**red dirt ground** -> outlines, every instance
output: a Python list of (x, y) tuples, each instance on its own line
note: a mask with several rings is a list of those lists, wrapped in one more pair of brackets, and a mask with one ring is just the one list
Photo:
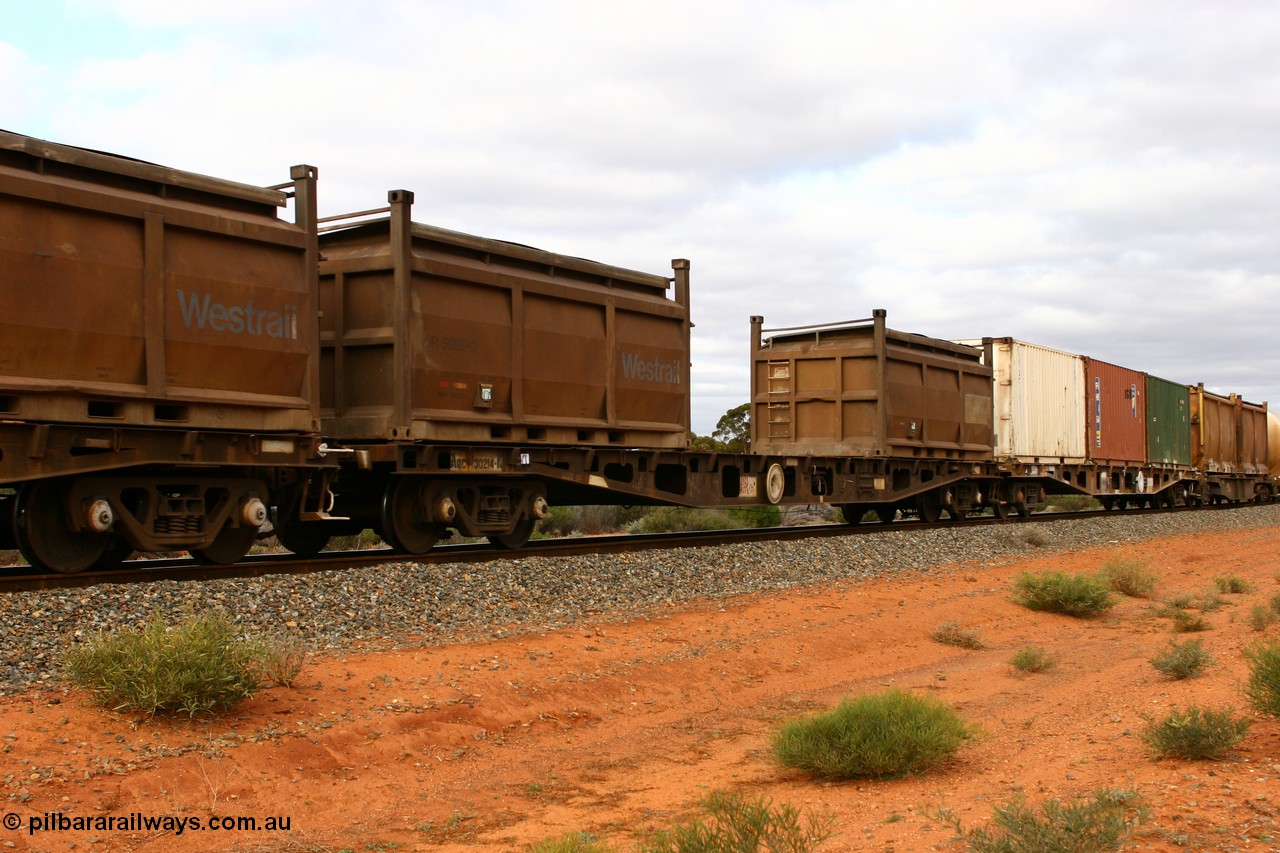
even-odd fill
[[(271, 688), (225, 716), (174, 722), (103, 711), (72, 691), (35, 691), (0, 701), (6, 812), (17, 816), (21, 828), (0, 830), (0, 850), (155, 851), (527, 850), (532, 842), (573, 830), (589, 831), (626, 850), (641, 832), (692, 817), (699, 800), (715, 789), (735, 789), (834, 814), (839, 834), (821, 850), (962, 851), (952, 831), (921, 813), (945, 805), (972, 827), (989, 821), (993, 805), (1022, 794), (1030, 802), (1086, 796), (1098, 788), (1135, 787), (1152, 805), (1152, 819), (1125, 850), (1280, 850), (1280, 720), (1256, 717), (1249, 738), (1224, 761), (1151, 759), (1140, 738), (1145, 718), (1193, 703), (1244, 710), (1242, 649), (1264, 636), (1245, 622), (1251, 608), (1280, 592), (1280, 527), (1124, 544), (1124, 554), (1147, 558), (1163, 579), (1155, 597), (1206, 590), (1220, 574), (1248, 578), (1255, 591), (1227, 597), (1201, 637), (1216, 663), (1203, 678), (1172, 682), (1148, 663), (1177, 636), (1148, 600), (1126, 599), (1102, 619), (1086, 620), (1032, 612), (1010, 603), (1010, 581), (1021, 569), (1094, 571), (1116, 548), (1036, 555), (1025, 562), (954, 567), (886, 579), (703, 602), (629, 619), (452, 646), (423, 646), (406, 637), (399, 651), (351, 651), (313, 658), (293, 688)], [(779, 721), (887, 686), (942, 698), (984, 731), (944, 766), (914, 778), (823, 784), (771, 762), (768, 737)], [(28, 820), (57, 812), (70, 819), (145, 816), (289, 818), (289, 831), (113, 831), (91, 828), (28, 835)], [(1058, 656), (1059, 666), (1043, 674), (1017, 674), (1006, 661), (1028, 643), (1045, 646)], [(934, 642), (930, 632), (948, 621), (977, 632), (987, 648), (968, 651)]]

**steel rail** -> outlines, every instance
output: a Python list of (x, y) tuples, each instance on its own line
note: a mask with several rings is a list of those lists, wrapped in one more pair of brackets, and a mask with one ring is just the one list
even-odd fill
[(279, 574), (305, 574), (396, 562), (426, 564), (491, 561), (701, 547), (760, 541), (788, 541), (902, 531), (915, 531), (1013, 524), (1028, 524), (1252, 507), (1255, 503), (1239, 503), (1202, 507), (1150, 508), (1121, 511), (1094, 510), (1037, 514), (1027, 517), (971, 516), (961, 520), (941, 520), (933, 523), (904, 518), (890, 523), (834, 523), (800, 526), (641, 534), (625, 534), (532, 540), (522, 549), (510, 550), (482, 543), (440, 544), (424, 554), (408, 554), (385, 548), (326, 552), (304, 559), (290, 553), (253, 554), (233, 566), (202, 565), (191, 559), (146, 559), (127, 561), (119, 568), (107, 571), (66, 574), (21, 574), (27, 567), (0, 567), (0, 593), (89, 587), (99, 585), (248, 578)]

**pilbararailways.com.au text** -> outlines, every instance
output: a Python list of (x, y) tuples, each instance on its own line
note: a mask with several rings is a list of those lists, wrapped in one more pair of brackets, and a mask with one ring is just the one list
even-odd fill
[(290, 831), (292, 822), (289, 816), (212, 816), (208, 817), (164, 815), (152, 815), (135, 812), (114, 815), (70, 816), (58, 811), (24, 817), (12, 812), (4, 815), (2, 821), (5, 829), (14, 830), (25, 828), (28, 835), (52, 832), (171, 832), (177, 836), (187, 832), (218, 831), (262, 832)]

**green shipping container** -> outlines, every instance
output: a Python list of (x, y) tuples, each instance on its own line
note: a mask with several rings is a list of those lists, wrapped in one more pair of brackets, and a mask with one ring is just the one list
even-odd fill
[(1146, 375), (1147, 460), (1150, 464), (1191, 466), (1191, 455), (1189, 401), (1187, 385)]

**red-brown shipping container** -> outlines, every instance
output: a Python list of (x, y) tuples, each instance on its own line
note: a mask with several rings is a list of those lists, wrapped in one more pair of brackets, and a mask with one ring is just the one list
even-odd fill
[[(286, 222), (276, 216), (289, 197), (279, 189), (241, 184), (0, 131), (0, 417), (11, 421), (228, 430), (315, 432), (318, 428), (314, 221)], [(299, 212), (314, 218), (314, 169), (296, 167)]]
[(391, 191), (389, 208), (338, 218), (320, 236), (321, 402), (324, 434), (347, 441), (417, 441), (685, 448), (689, 441), (689, 342), (688, 261), (676, 260), (673, 277), (640, 272), (412, 222), (410, 191)]
[(1142, 464), (1146, 457), (1146, 434), (1145, 377), (1143, 373), (1085, 356), (1084, 360), (1085, 380), (1086, 440), (1086, 455), (1089, 460), (1102, 465)]
[(988, 460), (992, 457), (993, 417), (991, 369), (981, 363), (981, 349), (886, 328), (884, 309), (876, 309), (871, 319), (837, 324), (770, 330), (763, 329), (763, 317), (752, 317), (752, 452), (773, 455), (891, 456)]

